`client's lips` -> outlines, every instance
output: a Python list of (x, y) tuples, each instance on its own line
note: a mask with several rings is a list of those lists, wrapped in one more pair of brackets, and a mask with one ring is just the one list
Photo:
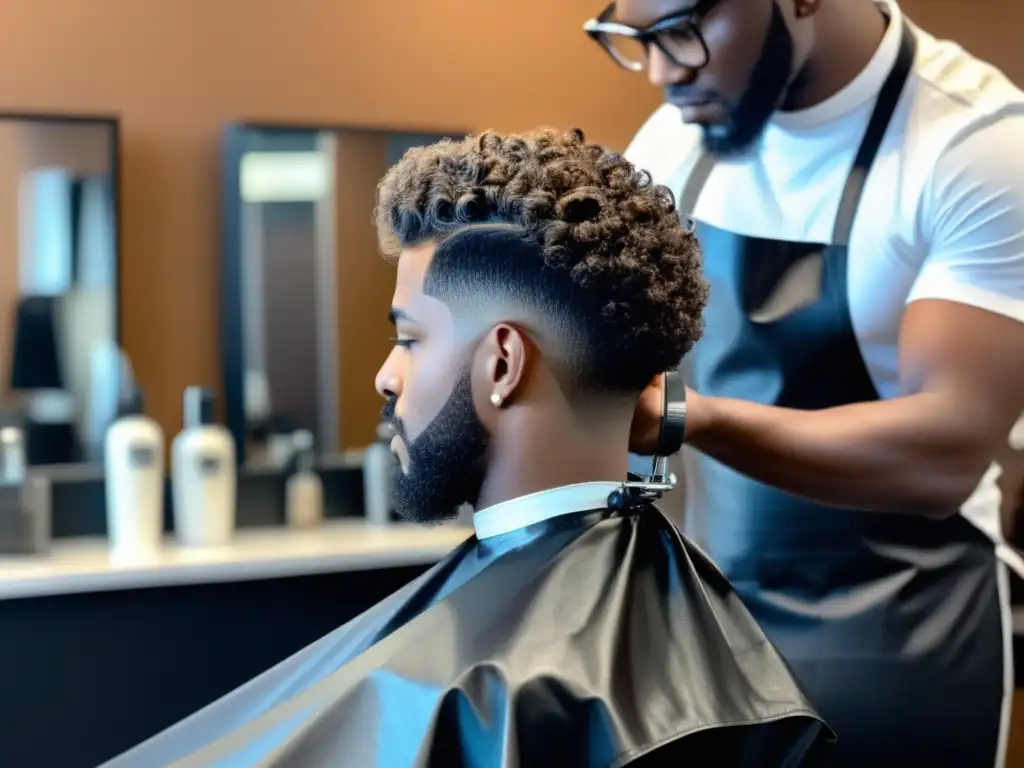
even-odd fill
[(391, 435), (390, 446), (391, 452), (397, 455), (398, 446), (403, 444), (401, 432), (393, 421), (386, 424)]

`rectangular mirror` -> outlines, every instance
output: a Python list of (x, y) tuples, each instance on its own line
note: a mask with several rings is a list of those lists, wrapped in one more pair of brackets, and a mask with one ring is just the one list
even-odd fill
[(312, 432), (319, 453), (331, 454), (362, 448), (372, 442), (382, 402), (374, 391), (374, 375), (388, 353), (390, 331), (386, 316), (393, 287), (393, 270), (379, 254), (372, 214), (379, 179), (410, 147), (433, 143), (446, 136), (461, 137), (467, 132), (421, 132), (243, 123), (229, 126), (224, 134), (222, 249), (223, 294), (222, 336), (224, 369), (225, 421), (236, 438), (239, 460), (251, 466), (280, 464), (288, 458), (291, 436), (298, 429)]
[(114, 118), (0, 113), (0, 289), (0, 424), (22, 428), (26, 463), (33, 465), (101, 460), (105, 430), (116, 415), (123, 376), (118, 327), (119, 227), (118, 119)]

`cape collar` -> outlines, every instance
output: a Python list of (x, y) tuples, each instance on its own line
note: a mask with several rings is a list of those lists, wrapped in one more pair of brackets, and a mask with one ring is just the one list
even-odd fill
[(622, 486), (622, 482), (586, 482), (537, 492), (503, 502), (476, 512), (473, 517), (473, 523), (477, 538), (481, 540), (507, 533), (564, 515), (607, 508), (608, 495)]

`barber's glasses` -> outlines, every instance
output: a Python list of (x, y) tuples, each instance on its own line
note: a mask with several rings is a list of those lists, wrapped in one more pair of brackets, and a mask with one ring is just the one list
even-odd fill
[(693, 6), (684, 11), (666, 17), (645, 28), (637, 28), (612, 21), (615, 10), (615, 2), (611, 3), (599, 16), (584, 23), (583, 30), (605, 50), (619, 66), (634, 72), (642, 72), (647, 66), (650, 47), (655, 46), (675, 65), (689, 69), (701, 69), (709, 63), (709, 51), (699, 28), (702, 18), (721, 0), (699, 0)]

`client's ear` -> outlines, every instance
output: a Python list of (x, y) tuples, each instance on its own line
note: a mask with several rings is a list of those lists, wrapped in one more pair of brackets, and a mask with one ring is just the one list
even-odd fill
[(502, 408), (512, 400), (523, 385), (532, 350), (529, 340), (519, 328), (509, 324), (500, 324), (491, 329), (480, 348), (483, 358), (480, 380), (483, 386), (485, 395), (491, 407)]

